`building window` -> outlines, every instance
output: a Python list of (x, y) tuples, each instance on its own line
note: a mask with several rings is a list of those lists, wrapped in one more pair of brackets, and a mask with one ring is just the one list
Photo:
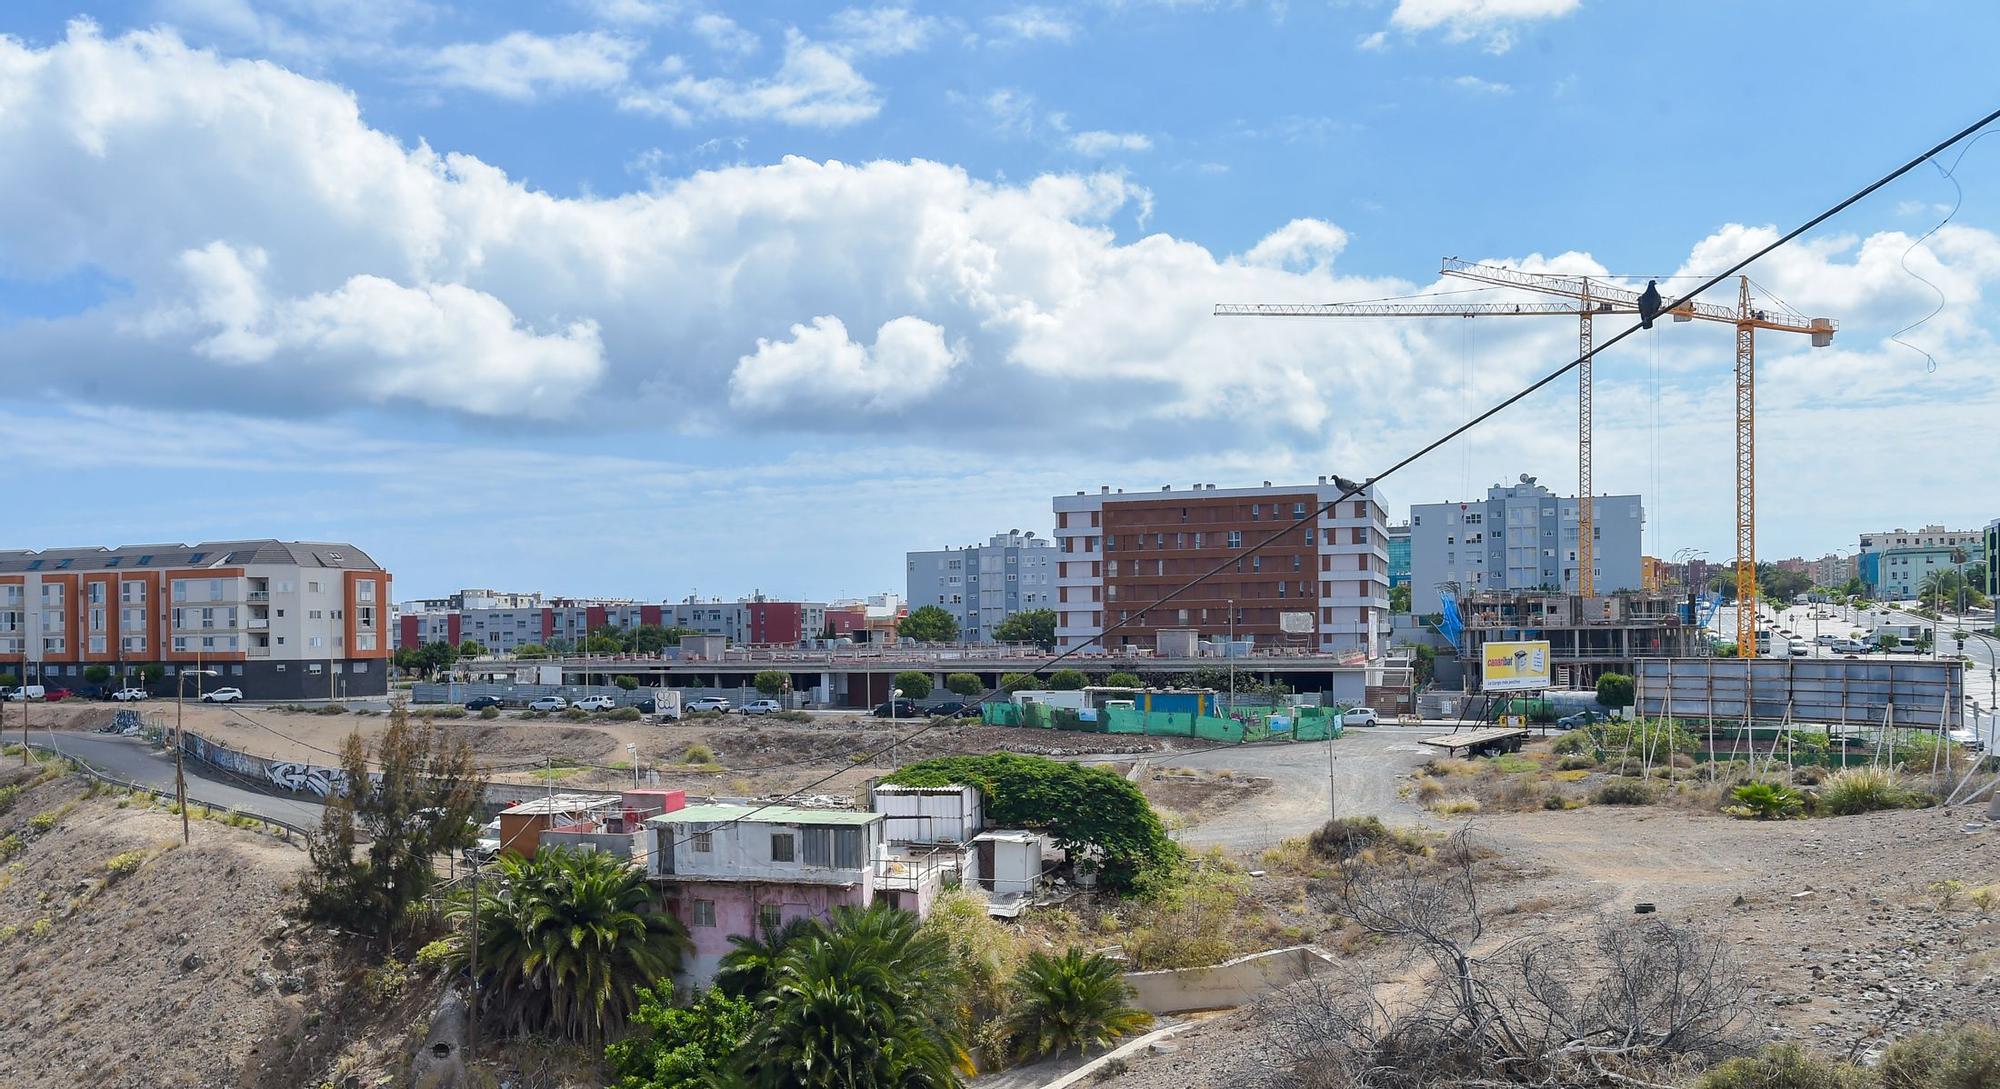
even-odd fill
[(693, 833), (690, 839), (690, 849), (697, 853), (711, 853), (713, 849), (713, 843), (712, 832), (704, 831)]
[(771, 858), (773, 862), (793, 862), (795, 858), (795, 836), (790, 833), (772, 833), (771, 838)]
[(1242, 531), (1227, 531), (1227, 547), (1234, 549), (1242, 547)]
[(804, 864), (808, 866), (830, 867), (832, 859), (832, 837), (830, 828), (820, 827), (809, 827), (801, 830), (800, 836)]
[(691, 926), (712, 928), (716, 926), (715, 904), (712, 900), (693, 900), (691, 907)]
[(781, 928), (783, 924), (782, 907), (776, 904), (759, 905), (757, 918), (760, 930), (768, 934)]

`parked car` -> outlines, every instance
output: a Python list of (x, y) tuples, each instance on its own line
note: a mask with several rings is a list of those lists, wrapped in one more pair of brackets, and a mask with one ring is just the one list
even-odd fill
[(1576, 729), (1599, 722), (1608, 721), (1609, 716), (1604, 713), (1594, 709), (1586, 708), (1570, 715), (1559, 718), (1556, 725), (1565, 729)]
[(1838, 636), (1828, 634), (1824, 634), (1815, 637), (1815, 644), (1829, 647), (1836, 646), (1844, 641)]
[(740, 710), (743, 715), (755, 715), (772, 714), (784, 710), (783, 706), (776, 699), (757, 699), (746, 702)]
[(662, 700), (652, 697), (647, 697), (634, 705), (642, 714), (649, 715), (663, 714), (670, 718), (677, 719), (680, 713), (670, 700), (663, 708)]
[(1809, 647), (1800, 642), (1794, 641), (1788, 645), (1788, 655), (1795, 657), (1810, 657), (1811, 651)]
[(488, 708), (501, 708), (505, 706), (505, 701), (499, 696), (486, 695), (474, 697), (464, 703), (464, 708), (469, 711), (479, 711)]
[(877, 706), (872, 712), (875, 717), (888, 718), (916, 718), (927, 717), (922, 708), (912, 700), (904, 699), (896, 699)]
[(20, 685), (9, 691), (6, 698), (13, 702), (39, 701), (45, 699), (46, 691), (43, 685)]
[(122, 688), (112, 694), (111, 699), (120, 702), (143, 701), (149, 698), (149, 694), (144, 688)]
[(958, 717), (965, 714), (970, 710), (976, 715), (976, 705), (971, 707), (963, 701), (949, 700), (926, 708), (926, 713), (933, 716), (950, 717)]
[(537, 698), (528, 704), (530, 710), (546, 712), (565, 710), (569, 705), (567, 700), (562, 697), (550, 695)]
[(1976, 753), (1983, 752), (1986, 747), (1986, 742), (1977, 731), (1970, 728), (1958, 728), (1950, 731), (1949, 736), (1950, 740), (1970, 752)]
[(586, 711), (607, 711), (612, 709), (616, 706), (615, 702), (611, 697), (603, 695), (581, 697), (571, 705), (573, 708)]
[(1374, 709), (1367, 707), (1354, 707), (1347, 710), (1340, 716), (1343, 726), (1379, 726), (1379, 717)]
[(710, 711), (717, 712), (726, 712), (731, 709), (731, 701), (725, 697), (701, 697), (685, 703), (685, 711), (692, 712)]
[(46, 689), (45, 700), (52, 702), (74, 697), (74, 692), (67, 688), (58, 687)]
[(241, 701), (244, 697), (240, 689), (233, 687), (222, 687), (203, 693), (200, 698), (201, 702), (220, 703), (229, 703)]

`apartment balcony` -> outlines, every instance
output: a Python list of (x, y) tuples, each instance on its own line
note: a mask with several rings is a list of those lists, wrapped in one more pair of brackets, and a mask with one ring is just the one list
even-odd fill
[(254, 617), (245, 621), (244, 627), (248, 630), (268, 630), (269, 626), (269, 619)]
[(265, 658), (270, 656), (271, 650), (270, 646), (261, 646), (254, 645), (243, 648), (246, 656), (250, 658)]
[(245, 595), (245, 600), (254, 603), (267, 603), (270, 598), (270, 593), (266, 590), (250, 590)]

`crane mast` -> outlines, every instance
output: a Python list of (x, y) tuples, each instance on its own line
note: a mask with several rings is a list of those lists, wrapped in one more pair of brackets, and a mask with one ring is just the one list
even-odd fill
[[(1336, 303), (1326, 304), (1217, 304), (1217, 316), (1392, 317), (1575, 315), (1579, 320), (1578, 407), (1578, 593), (1595, 594), (1595, 541), (1593, 468), (1593, 316), (1637, 312), (1639, 293), (1584, 276), (1533, 273), (1446, 257), (1441, 268), (1442, 275), (1563, 297), (1563, 303), (1401, 304)], [(1838, 326), (1834, 320), (1757, 307), (1751, 300), (1749, 278), (1741, 276), (1736, 307), (1686, 300), (1661, 312), (1677, 323), (1698, 320), (1729, 323), (1736, 331), (1736, 533), (1737, 647), (1743, 657), (1756, 656), (1754, 353), (1757, 329), (1806, 334), (1815, 348), (1829, 345)]]

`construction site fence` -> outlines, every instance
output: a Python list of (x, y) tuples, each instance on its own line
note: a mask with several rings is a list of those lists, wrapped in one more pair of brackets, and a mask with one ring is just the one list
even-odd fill
[(1340, 713), (1336, 709), (1317, 707), (1239, 707), (1224, 717), (1183, 712), (1142, 711), (1125, 707), (1085, 710), (1052, 707), (1038, 703), (1023, 704), (990, 702), (980, 708), (983, 724), (1088, 733), (1183, 737), (1221, 743), (1280, 741), (1314, 742), (1342, 736)]

